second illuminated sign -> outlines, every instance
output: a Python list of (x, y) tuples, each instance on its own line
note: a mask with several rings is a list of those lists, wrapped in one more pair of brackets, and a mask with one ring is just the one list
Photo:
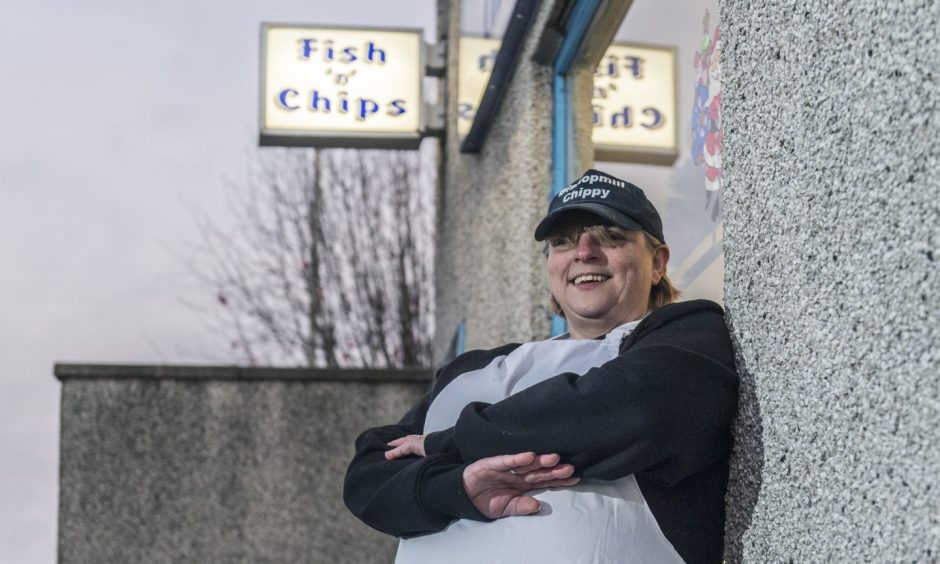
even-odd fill
[[(594, 79), (592, 140), (595, 148), (595, 157), (600, 160), (635, 162), (653, 164), (672, 164), (678, 156), (675, 48), (627, 44), (615, 44), (610, 46), (595, 70)], [(471, 37), (463, 37), (460, 42), (460, 72), (458, 84), (458, 131), (462, 136), (468, 132), (500, 46), (500, 40)]]

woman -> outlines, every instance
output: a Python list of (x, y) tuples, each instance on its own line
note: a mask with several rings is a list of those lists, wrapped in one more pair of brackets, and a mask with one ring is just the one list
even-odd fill
[(534, 236), (547, 242), (547, 271), (553, 303), (568, 321), (570, 333), (560, 339), (468, 352), (439, 370), (433, 390), (396, 425), (371, 429), (359, 437), (346, 480), (345, 501), (355, 515), (377, 529), (402, 537), (397, 562), (721, 562), (723, 547), (724, 501), (731, 441), (730, 422), (736, 408), (737, 381), (730, 342), (719, 305), (701, 300), (672, 304), (676, 294), (665, 273), (669, 257), (659, 214), (637, 186), (592, 169), (556, 195)]

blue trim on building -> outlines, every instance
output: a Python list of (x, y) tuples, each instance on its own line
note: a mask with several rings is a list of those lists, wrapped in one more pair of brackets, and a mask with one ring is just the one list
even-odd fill
[(549, 200), (562, 189), (567, 182), (568, 172), (568, 116), (571, 112), (567, 106), (570, 98), (566, 89), (566, 79), (564, 75), (554, 74), (553, 79), (552, 156), (552, 179)]
[[(600, 0), (578, 0), (566, 21), (564, 39), (553, 63), (553, 84), (552, 179), (549, 200), (563, 188), (577, 171), (573, 170), (575, 161), (576, 147), (574, 120), (571, 97), (571, 85), (572, 81), (569, 71), (581, 45), (585, 34), (600, 5)], [(557, 336), (567, 331), (567, 325), (563, 317), (553, 314), (551, 322), (551, 336)]]
[(586, 32), (595, 15), (600, 4), (600, 0), (578, 0), (565, 23), (565, 37), (553, 64), (554, 72), (558, 74), (568, 74)]
[(568, 331), (567, 324), (565, 318), (554, 313), (551, 317), (551, 336), (554, 337), (565, 333)]

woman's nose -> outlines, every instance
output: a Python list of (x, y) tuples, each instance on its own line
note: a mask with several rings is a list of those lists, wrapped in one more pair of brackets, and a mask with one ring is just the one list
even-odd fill
[(587, 233), (583, 233), (579, 236), (576, 248), (576, 258), (583, 262), (592, 260), (598, 258), (598, 245)]

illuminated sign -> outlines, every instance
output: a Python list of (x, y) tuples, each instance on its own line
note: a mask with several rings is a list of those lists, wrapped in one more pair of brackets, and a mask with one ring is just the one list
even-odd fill
[[(593, 140), (596, 160), (672, 165), (678, 155), (678, 127), (676, 93), (676, 52), (674, 48), (627, 44), (613, 44), (608, 49), (595, 70), (593, 100)], [(459, 47), (458, 112), (458, 134), (465, 135), (469, 130), (500, 47), (501, 40), (462, 36)]]
[(609, 47), (595, 70), (593, 104), (594, 124), (592, 136), (597, 160), (617, 161), (671, 165), (678, 157), (678, 127), (676, 93), (676, 49), (670, 48), (623, 44), (614, 44)]
[(352, 29), (292, 25), (261, 24), (261, 72), (260, 145), (398, 148), (413, 148), (419, 145), (422, 128), (422, 95), (423, 45), (420, 30)]
[(472, 124), (474, 115), (490, 76), (501, 44), (501, 40), (477, 37), (464, 36), (459, 40), (458, 67), (459, 71), (458, 80), (458, 114), (457, 125), (458, 135), (465, 136), (469, 131)]

